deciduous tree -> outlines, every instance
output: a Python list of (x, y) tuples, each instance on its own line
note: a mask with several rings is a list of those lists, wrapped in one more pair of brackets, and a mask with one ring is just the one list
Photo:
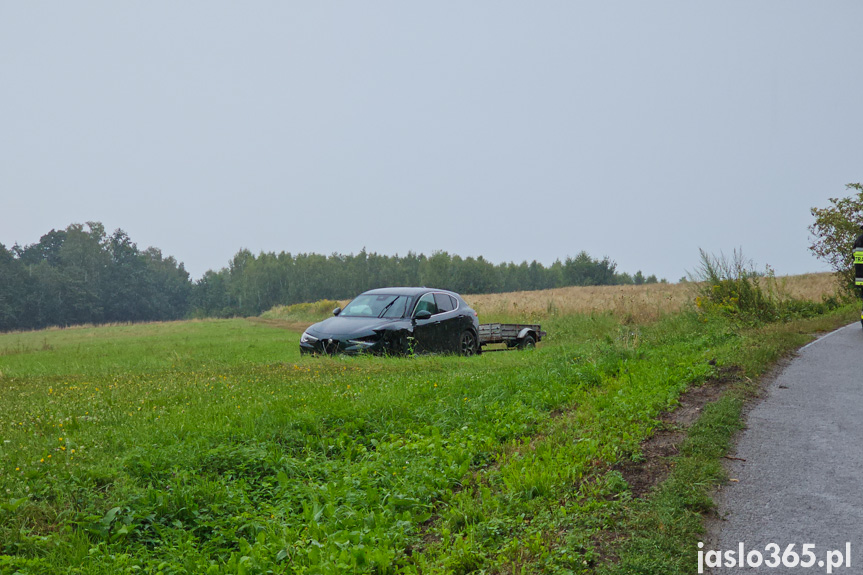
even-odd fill
[(829, 198), (830, 206), (823, 208), (811, 207), (811, 213), (815, 219), (814, 223), (808, 227), (812, 235), (812, 242), (809, 248), (818, 258), (828, 263), (837, 274), (844, 289), (853, 290), (854, 278), (852, 245), (861, 231), (860, 227), (863, 222), (863, 186), (859, 183), (849, 183), (845, 188), (854, 192), (850, 196), (841, 198)]

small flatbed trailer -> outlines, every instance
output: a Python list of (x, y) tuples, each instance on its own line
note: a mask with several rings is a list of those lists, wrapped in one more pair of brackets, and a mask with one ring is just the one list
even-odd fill
[(492, 344), (497, 344), (501, 343), (506, 344), (507, 348), (513, 348), (522, 349), (535, 347), (536, 343), (548, 334), (541, 330), (540, 324), (511, 324), (491, 323), (489, 324), (480, 324), (478, 338), (480, 347)]

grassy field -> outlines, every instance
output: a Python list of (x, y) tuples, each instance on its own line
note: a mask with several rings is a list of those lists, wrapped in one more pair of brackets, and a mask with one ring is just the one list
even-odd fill
[[(0, 334), (0, 572), (41, 573), (595, 573), (637, 563), (652, 532), (650, 500), (635, 499), (618, 465), (642, 459), (641, 442), (662, 425), (660, 413), (674, 409), (681, 393), (716, 377), (734, 364), (753, 377), (783, 352), (809, 339), (811, 332), (855, 319), (849, 307), (823, 317), (770, 328), (742, 328), (729, 321), (684, 310), (656, 317), (646, 313), (576, 313), (562, 301), (542, 311), (543, 296), (509, 297), (535, 307), (523, 313), (542, 320), (550, 335), (538, 349), (473, 357), (357, 358), (300, 358), (297, 328), (321, 310), (284, 310), (276, 317), (76, 328)], [(657, 573), (686, 573), (686, 559), (671, 552)], [(608, 563), (607, 533), (634, 543), (617, 551), (622, 560)], [(496, 311), (473, 297), (470, 301), (491, 320), (517, 314), (507, 306)], [(714, 471), (697, 481), (705, 488), (721, 478)], [(694, 546), (693, 526), (677, 537)]]

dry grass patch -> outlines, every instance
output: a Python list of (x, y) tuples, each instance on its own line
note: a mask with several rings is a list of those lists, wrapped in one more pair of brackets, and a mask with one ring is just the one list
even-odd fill
[(839, 285), (836, 274), (830, 272), (797, 275), (776, 277), (776, 282), (780, 295), (802, 300), (821, 301), (822, 297), (836, 295)]
[[(695, 297), (695, 284), (687, 283), (661, 284), (569, 287), (545, 290), (465, 296), (466, 301), (482, 316), (533, 318), (538, 319), (555, 315), (611, 312), (620, 317), (639, 322), (655, 320), (664, 315), (678, 311), (691, 304)], [(815, 301), (821, 301), (822, 297), (835, 294), (837, 290), (836, 276), (832, 272), (775, 277), (775, 290), (778, 296)]]
[[(524, 291), (495, 294), (463, 295), (464, 299), (480, 314), (481, 322), (497, 319), (538, 320), (552, 316), (611, 312), (627, 321), (643, 322), (655, 320), (667, 314), (679, 311), (695, 300), (697, 284), (688, 283), (601, 286), (577, 286), (535, 291)], [(816, 301), (836, 293), (837, 285), (835, 275), (831, 273), (816, 273), (776, 277), (772, 286), (764, 286), (768, 291), (772, 289), (779, 297)], [(313, 323), (329, 317), (333, 308), (345, 306), (350, 300), (324, 300), (317, 302), (275, 307), (259, 316), (264, 320), (272, 320), (285, 323), (282, 327), (301, 331)]]
[(666, 313), (679, 310), (687, 303), (692, 301), (691, 290), (686, 284), (652, 284), (646, 285), (569, 287), (537, 291), (465, 296), (466, 301), (482, 316), (537, 318), (559, 315), (605, 312), (610, 311), (623, 317), (630, 316), (639, 320), (655, 319)]

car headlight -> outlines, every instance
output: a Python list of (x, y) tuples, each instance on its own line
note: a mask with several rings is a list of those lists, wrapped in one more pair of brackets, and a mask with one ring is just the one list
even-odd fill
[(311, 344), (318, 341), (320, 339), (311, 335), (307, 332), (304, 332), (301, 337), (300, 342), (303, 343)]

